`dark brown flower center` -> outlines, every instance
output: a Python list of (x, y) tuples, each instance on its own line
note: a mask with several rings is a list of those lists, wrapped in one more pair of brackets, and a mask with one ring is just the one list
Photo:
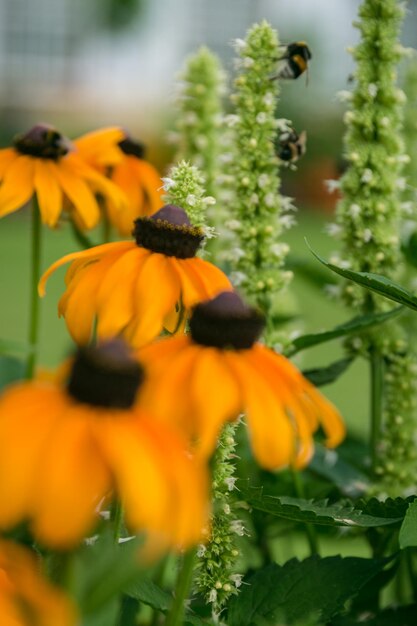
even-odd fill
[(124, 139), (119, 142), (118, 145), (124, 154), (134, 156), (140, 159), (143, 159), (145, 155), (146, 149), (144, 144), (131, 138), (128, 134)]
[(22, 154), (44, 159), (57, 160), (72, 150), (72, 145), (69, 139), (60, 134), (57, 130), (50, 126), (45, 124), (37, 124), (26, 133), (18, 135), (14, 138), (13, 143), (16, 150)]
[(142, 367), (132, 356), (128, 346), (121, 340), (115, 339), (93, 347), (84, 347), (79, 349), (73, 365), (68, 384), (68, 393), (79, 402), (101, 407), (127, 409), (133, 405), (138, 388), (144, 377)]
[(250, 349), (259, 337), (265, 324), (264, 316), (254, 308), (247, 306), (235, 292), (223, 292), (213, 299), (202, 303), (194, 307), (190, 320), (190, 331), (193, 341), (201, 345), (219, 348)]
[(157, 212), (151, 216), (136, 219), (134, 223), (134, 228), (132, 233), (136, 241), (137, 245), (158, 253), (182, 259), (190, 258), (194, 257), (200, 246), (204, 238), (204, 234), (200, 228), (192, 226), (185, 211), (180, 207), (173, 205), (166, 205)]

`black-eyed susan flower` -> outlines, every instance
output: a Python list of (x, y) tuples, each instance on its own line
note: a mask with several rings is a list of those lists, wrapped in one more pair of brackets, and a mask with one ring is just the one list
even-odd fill
[(73, 143), (81, 155), (91, 166), (108, 175), (110, 179), (122, 189), (128, 200), (128, 205), (124, 210), (120, 211), (118, 206), (111, 198), (107, 199), (105, 204), (109, 220), (117, 229), (121, 236), (127, 236), (131, 234), (132, 223), (136, 218), (151, 215), (163, 206), (161, 192), (162, 182), (158, 172), (155, 167), (145, 160), (145, 145), (135, 140), (121, 128), (114, 127), (101, 129), (82, 136)]
[(299, 467), (308, 463), (313, 451), (313, 433), (321, 426), (326, 436), (326, 444), (331, 447), (336, 446), (344, 437), (345, 429), (339, 413), (287, 359), (257, 342), (264, 323), (263, 317), (258, 311), (245, 305), (235, 292), (224, 292), (212, 300), (196, 305), (190, 319), (190, 335), (164, 339), (142, 349), (139, 356), (147, 366), (147, 379), (140, 396), (143, 406), (152, 408), (154, 414), (169, 422), (177, 424), (189, 437), (203, 456), (208, 456), (213, 451), (222, 424), (237, 418), (240, 413), (245, 413), (253, 451), (260, 464), (267, 469), (274, 469), (289, 465)]
[(67, 255), (56, 262), (44, 273), (39, 285), (39, 295), (44, 295), (46, 282), (51, 273), (64, 264), (72, 262), (66, 274), (67, 289), (59, 301), (59, 314), (64, 317), (71, 336), (78, 344), (86, 344), (90, 339), (95, 319), (97, 323), (96, 331), (99, 338), (110, 338), (121, 333), (130, 344), (136, 346), (144, 345), (158, 336), (163, 329), (173, 330), (177, 327), (179, 314), (183, 308), (186, 313), (198, 302), (211, 298), (222, 291), (232, 289), (229, 280), (218, 268), (195, 255), (203, 239), (203, 230), (192, 226), (184, 210), (172, 205), (167, 205), (150, 217), (139, 218), (135, 221), (134, 242), (119, 242), (106, 244), (84, 251)]
[(23, 520), (28, 520), (35, 537), (43, 544), (66, 549), (76, 544), (94, 528), (100, 502), (112, 492), (123, 502), (127, 525), (134, 531), (145, 531), (163, 546), (187, 546), (199, 540), (207, 512), (207, 488), (204, 467), (186, 452), (185, 442), (179, 436), (144, 412), (134, 407), (135, 396), (143, 374), (142, 369), (121, 340), (113, 340), (95, 348), (83, 348), (76, 357), (66, 386), (40, 381), (16, 385), (6, 392), (0, 402), (0, 527), (9, 528)]
[(62, 212), (65, 199), (78, 223), (89, 229), (96, 225), (101, 213), (94, 193), (99, 193), (110, 200), (119, 211), (125, 206), (127, 201), (122, 191), (114, 184), (82, 160), (72, 143), (51, 126), (44, 124), (37, 124), (26, 133), (15, 137), (12, 147), (0, 150), (0, 218), (17, 210), (23, 206), (36, 194), (38, 201), (42, 222), (51, 227), (55, 226)]
[(24, 548), (11, 542), (1, 540), (0, 545), (0, 622), (2, 626), (75, 626), (77, 621), (74, 608), (65, 595), (42, 578), (39, 571), (39, 565), (34, 555)]

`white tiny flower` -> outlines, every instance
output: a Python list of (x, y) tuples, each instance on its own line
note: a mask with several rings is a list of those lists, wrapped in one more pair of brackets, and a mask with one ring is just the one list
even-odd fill
[(361, 181), (364, 183), (368, 184), (372, 182), (373, 178), (373, 173), (371, 169), (369, 168), (365, 168), (361, 177)]
[(272, 255), (276, 256), (277, 258), (281, 258), (286, 255), (289, 251), (289, 247), (288, 244), (284, 243), (273, 243), (270, 247), (270, 251)]
[(237, 481), (237, 478), (235, 477), (227, 477), (229, 478), (225, 478), (224, 481), (229, 491), (233, 491), (235, 489), (235, 485)]
[(275, 100), (273, 92), (268, 92), (264, 95), (263, 99), (263, 103), (268, 107), (272, 106), (273, 105)]
[(212, 206), (216, 204), (216, 199), (212, 196), (205, 196), (202, 201), (204, 205), (208, 206)]
[(204, 556), (207, 550), (206, 546), (203, 544), (198, 545), (197, 556), (200, 558)]
[(297, 211), (297, 207), (293, 204), (293, 198), (286, 196), (282, 196), (281, 199), (281, 205), (282, 211), (286, 212), (289, 211)]
[(246, 533), (245, 528), (242, 521), (240, 520), (233, 520), (230, 524), (230, 529), (231, 531), (239, 536), (244, 536)]
[(236, 588), (238, 588), (242, 585), (243, 575), (239, 574), (231, 574), (229, 578), (234, 584)]
[(403, 104), (407, 101), (407, 97), (405, 93), (402, 89), (396, 89), (395, 95), (398, 103)]
[(269, 193), (265, 196), (264, 201), (266, 206), (271, 208), (272, 207), (275, 205), (276, 201), (276, 197), (274, 194), (270, 193)]
[(197, 197), (193, 194), (189, 194), (186, 198), (186, 203), (191, 206), (195, 206), (197, 201)]
[(242, 285), (247, 279), (247, 275), (242, 272), (241, 272), (235, 271), (237, 272), (232, 272), (230, 275), (230, 279), (233, 285), (237, 287), (238, 286)]
[(326, 284), (324, 287), (324, 291), (330, 298), (335, 299), (339, 299), (341, 295), (341, 287), (340, 285), (332, 284)]
[(390, 121), (389, 117), (385, 116), (383, 116), (380, 121), (380, 125), (385, 128), (389, 126), (390, 125)]
[(325, 464), (331, 467), (333, 467), (336, 463), (338, 459), (338, 453), (334, 450), (325, 450), (324, 456), (324, 460)]
[(198, 135), (195, 139), (195, 143), (197, 147), (198, 148), (202, 150), (206, 148), (208, 144), (208, 140), (206, 136), (204, 135)]
[(329, 193), (333, 193), (340, 188), (340, 181), (338, 180), (333, 179), (329, 179), (324, 181), (324, 183)]
[(355, 219), (356, 218), (359, 216), (361, 212), (361, 208), (358, 204), (354, 203), (350, 205), (349, 209), (349, 213), (351, 217)]
[(229, 257), (232, 261), (236, 262), (240, 260), (242, 258), (246, 256), (245, 252), (240, 248), (236, 247), (232, 249), (231, 249), (229, 253)]
[(282, 215), (280, 218), (280, 223), (283, 229), (289, 229), (295, 225), (296, 221), (293, 215)]
[(262, 111), (263, 112), (259, 112), (256, 117), (256, 122), (259, 124), (264, 124), (268, 119), (268, 117), (266, 113)]
[(217, 600), (217, 591), (216, 589), (212, 589), (209, 594), (208, 599), (209, 602), (211, 603), (215, 603)]
[(355, 337), (352, 341), (352, 345), (354, 348), (354, 349), (358, 350), (362, 348), (363, 342), (361, 338), (359, 337)]
[(240, 117), (238, 115), (234, 114), (230, 114), (225, 116), (225, 122), (228, 127), (233, 127), (237, 125), (240, 121)]
[(406, 178), (402, 177), (401, 177), (396, 180), (396, 186), (398, 190), (403, 191), (405, 190), (407, 186), (407, 182)]
[(211, 239), (217, 237), (219, 233), (216, 231), (215, 227), (208, 226), (204, 226), (203, 231), (204, 229), (204, 234), (206, 238), (207, 239)]
[(367, 228), (365, 228), (363, 232), (363, 239), (365, 243), (367, 243), (372, 240), (373, 236), (371, 229)]
[(223, 512), (227, 515), (229, 515), (231, 512), (231, 508), (229, 504), (225, 503), (223, 507)]
[(235, 51), (239, 53), (243, 51), (247, 46), (246, 41), (240, 38), (236, 38), (231, 41), (231, 44)]
[(261, 189), (265, 187), (270, 181), (270, 177), (268, 176), (269, 175), (264, 173), (259, 176), (257, 181), (258, 185)]
[(181, 136), (180, 133), (173, 131), (169, 131), (166, 135), (166, 139), (169, 144), (177, 144), (179, 141)]
[(336, 93), (336, 99), (340, 101), (341, 102), (347, 102), (351, 100), (352, 98), (352, 92), (347, 90), (341, 90)]
[(374, 83), (370, 83), (367, 88), (369, 94), (373, 100), (376, 96), (378, 92), (378, 86)]
[(402, 211), (404, 215), (412, 215), (414, 212), (414, 207), (412, 202), (410, 201), (406, 202), (401, 203), (401, 211)]
[(241, 229), (242, 225), (242, 223), (238, 220), (227, 220), (225, 224), (227, 228), (231, 229), (229, 230), (237, 231)]
[(400, 154), (402, 155), (398, 155), (397, 160), (400, 163), (408, 164), (410, 161), (410, 156), (407, 154)]
[(233, 160), (233, 154), (231, 153), (224, 153), (219, 155), (219, 161), (223, 164), (227, 164), (232, 162)]
[(161, 179), (163, 183), (162, 188), (163, 189), (166, 191), (168, 191), (176, 186), (176, 182), (171, 178), (167, 177), (162, 177)]
[(257, 146), (257, 142), (258, 143), (256, 138), (254, 137), (252, 137), (249, 141), (250, 148), (251, 147), (255, 148)]
[(276, 126), (280, 132), (281, 134), (286, 132), (290, 132), (292, 129), (292, 125), (291, 121), (285, 118), (279, 118), (277, 119), (276, 120)]
[(253, 205), (257, 205), (259, 202), (259, 198), (258, 194), (254, 193), (250, 196), (249, 203)]
[(254, 64), (255, 60), (251, 57), (245, 56), (247, 57), (243, 57), (242, 62), (243, 67), (246, 69), (247, 69), (251, 68)]
[(355, 114), (352, 112), (354, 111), (346, 111), (343, 118), (346, 125), (354, 121), (355, 117)]
[(340, 225), (333, 222), (325, 225), (325, 232), (330, 236), (338, 236), (342, 230)]
[(198, 121), (198, 117), (196, 113), (192, 111), (189, 111), (184, 114), (183, 118), (183, 122), (188, 126), (194, 126)]

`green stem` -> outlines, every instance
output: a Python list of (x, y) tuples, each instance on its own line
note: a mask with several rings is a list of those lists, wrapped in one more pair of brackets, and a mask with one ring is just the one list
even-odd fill
[(91, 241), (87, 235), (86, 235), (81, 231), (79, 229), (76, 224), (72, 221), (70, 222), (72, 231), (74, 237), (81, 248), (87, 249), (91, 248), (95, 246), (94, 242)]
[(383, 357), (377, 348), (372, 347), (370, 353), (370, 368), (371, 390), (371, 404), (370, 411), (371, 421), (370, 444), (370, 451), (372, 472), (375, 475), (378, 462), (378, 446), (380, 439), (382, 419), (383, 385)]
[(122, 526), (123, 522), (124, 512), (122, 503), (118, 499), (113, 505), (111, 513), (111, 517), (113, 524), (113, 531), (114, 543), (118, 544), (121, 533)]
[(180, 569), (178, 573), (175, 590), (175, 594), (172, 608), (167, 618), (165, 626), (182, 626), (185, 607), (185, 601), (187, 600), (191, 585), (194, 571), (193, 572), (196, 554), (196, 549), (194, 548), (184, 554)]
[[(319, 552), (318, 538), (314, 526), (308, 523), (303, 525), (305, 529), (307, 541), (312, 555), (320, 553)], [(297, 497), (300, 498), (305, 499), (305, 493), (301, 475), (299, 471), (295, 469), (291, 469), (293, 483)]]
[(30, 348), (26, 366), (26, 378), (31, 379), (33, 378), (37, 361), (38, 351), (38, 345), (39, 323), (40, 319), (39, 312), (39, 297), (37, 289), (40, 277), (41, 255), (41, 240), (42, 228), (39, 208), (36, 194), (33, 199), (32, 209), (31, 256), (31, 275), (30, 298), (30, 313), (29, 324), (28, 341)]

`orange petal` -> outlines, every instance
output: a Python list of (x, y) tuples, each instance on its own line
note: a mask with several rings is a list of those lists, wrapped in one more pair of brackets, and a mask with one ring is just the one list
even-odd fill
[(100, 288), (105, 282), (107, 273), (114, 263), (120, 258), (118, 252), (114, 252), (106, 255), (96, 262), (88, 266), (78, 275), (74, 281), (74, 287), (71, 283), (67, 289), (68, 293), (61, 298), (59, 305), (59, 314), (64, 316), (69, 331), (75, 342), (82, 345), (88, 343), (91, 337), (94, 320), (98, 312), (97, 307), (97, 294)]
[(9, 527), (28, 517), (34, 484), (37, 479), (38, 467), (44, 452), (48, 437), (55, 422), (66, 405), (63, 394), (50, 385), (37, 385), (21, 384), (11, 388), (4, 395), (0, 403), (0, 526)]
[(125, 138), (125, 133), (120, 127), (110, 127), (100, 129), (84, 134), (73, 142), (80, 155), (93, 166), (109, 166), (119, 162), (124, 156), (117, 144)]
[(190, 259), (173, 259), (175, 262), (175, 268), (181, 280), (181, 286), (182, 298), (184, 305), (187, 309), (200, 302), (211, 298), (223, 291), (227, 291), (232, 289), (231, 283), (223, 272), (213, 265), (199, 258), (194, 258)]
[[(215, 449), (217, 438), (223, 424), (236, 418), (243, 408), (243, 399), (238, 382), (233, 371), (228, 366), (223, 357), (223, 351), (208, 347), (201, 349), (192, 373), (192, 378), (187, 385), (195, 410), (193, 421), (195, 422), (195, 434), (198, 439), (198, 453), (207, 458)], [(178, 389), (178, 393), (187, 393), (186, 389)]]
[(120, 188), (104, 176), (91, 167), (81, 159), (78, 155), (71, 153), (66, 158), (67, 165), (71, 167), (72, 171), (79, 177), (86, 181), (93, 190), (94, 192), (98, 192), (113, 202), (117, 208), (122, 209), (126, 207), (128, 203), (126, 196)]
[(36, 536), (46, 544), (56, 547), (72, 547), (81, 541), (91, 529), (97, 516), (96, 509), (100, 501), (111, 486), (111, 477), (97, 446), (91, 431), (92, 410), (75, 404), (62, 415), (51, 437), (50, 444), (44, 451), (43, 461), (38, 473), (33, 497), (34, 517), (33, 526)]
[(292, 462), (296, 452), (295, 441), (296, 434), (289, 418), (286, 414), (283, 406), (277, 400), (276, 396), (268, 383), (260, 373), (251, 364), (246, 358), (246, 351), (231, 352), (225, 351), (224, 355), (240, 382), (241, 392), (244, 398), (244, 406), (253, 449), (255, 456), (262, 466), (271, 470), (287, 466)]
[(26, 204), (30, 199), (34, 192), (33, 176), (34, 172), (34, 161), (36, 160), (26, 156), (20, 156), (13, 161), (7, 169), (6, 174), (0, 187), (0, 218), (17, 210)]
[(36, 159), (34, 165), (34, 185), (38, 200), (41, 215), (43, 223), (51, 227), (55, 226), (62, 211), (62, 191), (59, 185), (48, 160)]
[(104, 244), (90, 249), (68, 254), (63, 257), (54, 263), (45, 271), (40, 280), (38, 286), (38, 292), (40, 297), (44, 296), (46, 291), (45, 286), (49, 277), (55, 270), (69, 262), (75, 262), (79, 260), (89, 260), (98, 259), (104, 255), (111, 251), (117, 251), (122, 254), (137, 245), (133, 242), (111, 242), (113, 243)]
[(138, 159), (134, 157), (128, 157), (136, 173), (137, 179), (139, 183), (145, 192), (147, 199), (148, 208), (146, 214), (149, 215), (155, 212), (163, 206), (162, 193), (162, 180), (157, 170), (153, 165), (142, 159)]
[(19, 153), (13, 148), (7, 148), (0, 150), (0, 180), (4, 177), (10, 165), (19, 157)]
[(171, 259), (157, 253), (149, 253), (147, 258), (137, 279), (134, 296), (135, 318), (134, 330), (131, 336), (132, 345), (139, 347), (151, 341), (161, 333), (165, 316), (174, 308), (180, 297), (180, 286), (177, 276), (171, 266)]
[(179, 335), (171, 338), (162, 339), (139, 349), (137, 353), (139, 360), (144, 362), (149, 369), (165, 369), (165, 359), (169, 359), (191, 344), (189, 337)]
[(82, 222), (86, 228), (93, 228), (99, 220), (100, 216), (100, 211), (95, 196), (88, 185), (72, 165), (72, 153), (63, 158), (57, 163), (50, 162), (50, 166), (56, 178), (59, 182), (64, 192), (70, 201)]
[(97, 333), (100, 338), (109, 338), (119, 334), (124, 327), (128, 324), (134, 313), (134, 286), (147, 251), (136, 246), (118, 258), (110, 268), (100, 286), (97, 293), (97, 310), (98, 320)]

